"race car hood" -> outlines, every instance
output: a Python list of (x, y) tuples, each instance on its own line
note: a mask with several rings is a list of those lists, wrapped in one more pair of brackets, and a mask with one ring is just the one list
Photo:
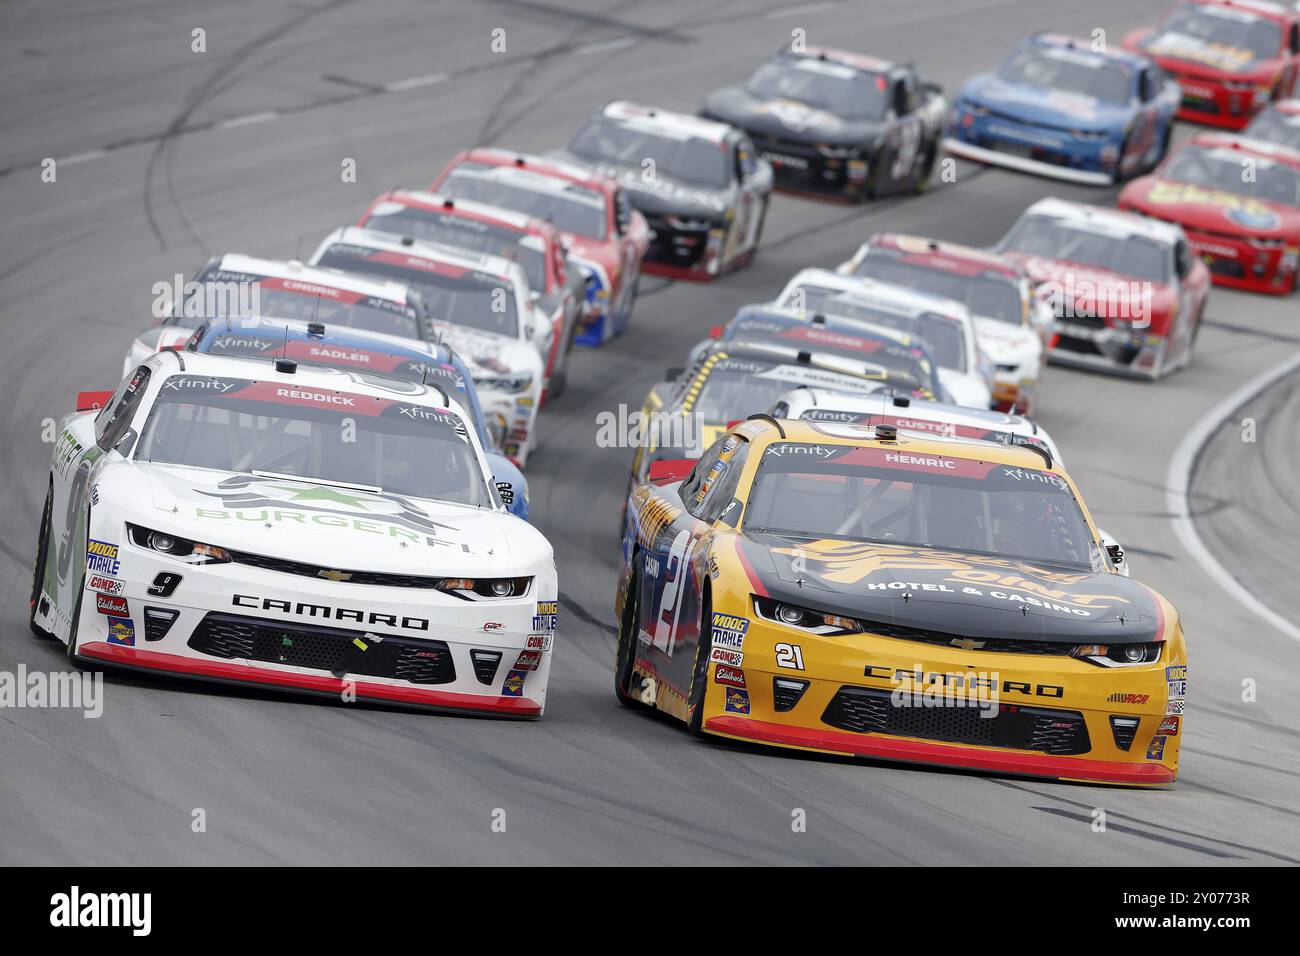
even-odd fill
[(1300, 236), (1300, 208), (1218, 190), (1148, 176), (1133, 182), (1124, 189), (1119, 202), (1155, 217), (1184, 223), (1192, 228), (1264, 239), (1293, 239)]
[(1073, 262), (1008, 252), (1007, 256), (1021, 263), (1039, 288), (1039, 295), (1052, 289), (1059, 289), (1072, 301), (1075, 309), (1107, 318), (1129, 318), (1149, 321), (1149, 327), (1155, 334), (1163, 334), (1177, 304), (1177, 293), (1170, 285), (1152, 283)]
[(865, 626), (905, 628), (976, 639), (1016, 639), (1064, 643), (1128, 644), (1163, 640), (1169, 623), (1152, 590), (1117, 574), (1070, 569), (940, 549), (746, 532), (736, 539), (757, 583), (773, 599), (863, 620)]
[(1227, 77), (1237, 80), (1257, 77), (1262, 82), (1272, 79), (1282, 67), (1282, 61), (1278, 58), (1257, 59), (1251, 50), (1210, 41), (1175, 31), (1165, 31), (1149, 28), (1131, 34), (1125, 41), (1125, 46), (1148, 53), (1161, 67), (1185, 76), (1211, 80)]
[(541, 370), (541, 356), (532, 344), (505, 336), (464, 326), (441, 323), (434, 323), (436, 329), (442, 333), (442, 341), (448, 345), (468, 362), (471, 375), (476, 381), (483, 377), (529, 374), (538, 375)]
[(960, 96), (1010, 118), (1027, 124), (1094, 132), (1113, 131), (1118, 136), (1131, 116), (1131, 109), (1125, 105), (1109, 103), (1094, 97), (1006, 81), (993, 74), (982, 74), (969, 79)]
[(938, 371), (939, 378), (944, 388), (955, 404), (973, 408), (987, 409), (991, 401), (991, 394), (988, 386), (975, 375), (941, 367)]
[(705, 101), (702, 111), (704, 115), (735, 125), (760, 136), (841, 147), (855, 146), (873, 148), (888, 129), (887, 121), (858, 120), (847, 119), (796, 100), (782, 98), (765, 101), (757, 99), (741, 88), (729, 88), (715, 92)]
[(140, 501), (139, 488), (147, 486), (149, 507), (140, 502), (125, 519), (149, 528), (234, 550), (337, 568), (428, 575), (505, 575), (522, 572), (550, 548), (534, 529), (510, 515), (430, 500), (182, 466), (125, 461), (111, 486), (101, 479), (100, 500)]
[(646, 182), (641, 166), (594, 162), (582, 156), (561, 152), (554, 154), (558, 158), (593, 166), (601, 172), (617, 180), (628, 193), (629, 200), (636, 208), (649, 213), (669, 213), (686, 217), (697, 217), (721, 220), (722, 216), (734, 200), (733, 188), (713, 189), (675, 179), (658, 168), (652, 181)]
[(1037, 332), (1030, 328), (1011, 325), (995, 318), (978, 316), (974, 318), (980, 347), (996, 365), (1020, 364), (1030, 360), (1041, 350), (1041, 341)]

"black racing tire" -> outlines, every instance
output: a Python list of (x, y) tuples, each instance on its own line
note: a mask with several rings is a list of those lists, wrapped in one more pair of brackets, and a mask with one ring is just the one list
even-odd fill
[(630, 685), (633, 673), (637, 635), (637, 617), (640, 594), (639, 571), (640, 551), (633, 552), (632, 567), (624, 597), (623, 609), (616, 638), (614, 673), (614, 688), (616, 697), (621, 704), (629, 708), (640, 709), (645, 707), (641, 700), (632, 694)]
[(42, 593), (46, 565), (48, 561), (50, 531), (52, 516), (52, 502), (53, 490), (51, 482), (44, 503), (38, 538), (37, 552), (33, 572), (33, 578), (29, 606), (29, 627), (33, 635), (40, 639), (49, 640), (53, 639), (53, 634), (36, 623), (37, 606)]
[(930, 187), (934, 169), (938, 155), (938, 136), (929, 148), (921, 168), (923, 172), (913, 185), (912, 190), (914, 195), (924, 194)]
[(704, 701), (708, 683), (709, 660), (712, 642), (711, 637), (711, 594), (707, 582), (702, 592), (699, 640), (695, 660), (693, 664), (688, 695), (688, 728), (693, 735), (702, 737)]
[(881, 177), (883, 173), (883, 161), (886, 150), (882, 147), (875, 152), (869, 163), (868, 175), (857, 198), (859, 202), (873, 200), (880, 197)]

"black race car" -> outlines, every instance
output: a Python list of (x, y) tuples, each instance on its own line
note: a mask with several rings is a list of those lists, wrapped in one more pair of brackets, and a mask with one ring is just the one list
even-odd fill
[(883, 195), (919, 191), (927, 187), (935, 161), (948, 105), (939, 86), (920, 79), (913, 67), (834, 49), (810, 47), (800, 52), (783, 48), (758, 68), (744, 87), (725, 88), (708, 96), (700, 112), (703, 116), (740, 127), (750, 135), (762, 156), (772, 163), (779, 189), (858, 201)]
[(752, 259), (758, 245), (773, 184), (771, 165), (757, 157), (753, 143), (742, 130), (695, 116), (618, 101), (596, 112), (557, 155), (596, 167), (621, 181), (632, 204), (645, 216), (652, 235), (642, 271), (676, 278), (708, 279), (744, 265)]

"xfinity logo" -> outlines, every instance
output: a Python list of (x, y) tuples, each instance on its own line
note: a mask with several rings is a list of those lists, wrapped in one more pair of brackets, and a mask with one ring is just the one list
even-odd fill
[(202, 379), (179, 376), (172, 376), (164, 382), (162, 388), (166, 390), (214, 391), (220, 393), (224, 393), (235, 387), (236, 383), (217, 379)]
[(78, 886), (73, 885), (68, 893), (56, 893), (51, 898), (50, 924), (54, 927), (130, 927), (134, 936), (149, 936), (151, 929), (151, 893), (81, 893)]
[(369, 611), (364, 611), (324, 605), (256, 597), (248, 595), (234, 594), (232, 604), (239, 608), (275, 611), (296, 616), (316, 617), (372, 625), (384, 625), (412, 630), (429, 631), (428, 619)]

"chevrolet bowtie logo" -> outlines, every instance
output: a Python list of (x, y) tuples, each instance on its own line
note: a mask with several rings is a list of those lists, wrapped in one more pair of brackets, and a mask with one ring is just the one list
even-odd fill
[(328, 579), (333, 582), (349, 581), (353, 574), (349, 572), (328, 569), (318, 571), (317, 576)]
[(962, 638), (960, 639), (952, 639), (950, 642), (951, 646), (966, 650), (970, 650), (983, 648), (986, 642)]

